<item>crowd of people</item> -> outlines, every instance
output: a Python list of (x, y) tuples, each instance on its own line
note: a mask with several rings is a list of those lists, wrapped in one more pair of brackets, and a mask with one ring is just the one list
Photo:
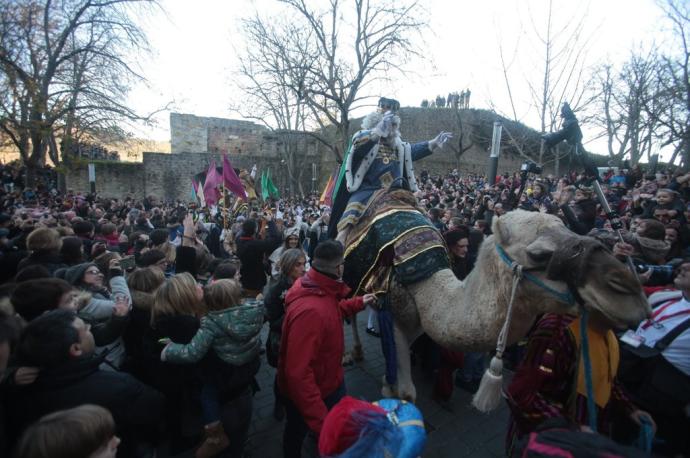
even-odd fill
[[(180, 202), (165, 202), (152, 196), (143, 199), (111, 198), (75, 192), (58, 193), (54, 180), (39, 176), (39, 185), (28, 189), (17, 166), (3, 166), (0, 196), (0, 454), (7, 457), (13, 449), (18, 457), (70, 456), (151, 456), (165, 442), (172, 456), (195, 447), (196, 456), (243, 456), (252, 414), (257, 372), (263, 359), (276, 370), (274, 416), (285, 423), (284, 456), (317, 455), (318, 437), (329, 409), (344, 397), (342, 318), (376, 302), (373, 294), (346, 299), (351, 291), (342, 283), (344, 247), (327, 234), (331, 210), (312, 196), (253, 204), (240, 215)], [(689, 319), (690, 267), (690, 173), (665, 171), (650, 173), (639, 167), (608, 170), (603, 177), (604, 194), (620, 218), (623, 242), (618, 238), (586, 178), (576, 172), (557, 177), (537, 175), (503, 174), (491, 183), (484, 176), (453, 170), (441, 176), (421, 171), (415, 196), (447, 243), (456, 276), (462, 280), (472, 270), (481, 241), (491, 233), (492, 220), (516, 208), (556, 215), (575, 233), (596, 237), (618, 257), (631, 256), (640, 279), (655, 306), (653, 320), (632, 331), (631, 337), (653, 345)], [(514, 357), (515, 381), (506, 389), (512, 415), (508, 451), (550, 417), (582, 421), (584, 406), (578, 399), (569, 405), (571, 393), (583, 397), (572, 380), (578, 357), (569, 330), (573, 319), (544, 316)], [(690, 332), (686, 327), (660, 350), (668, 372), (662, 384), (638, 378), (634, 387), (609, 380), (609, 392), (601, 402), (602, 433), (613, 423), (606, 406), (616, 401), (639, 426), (644, 420), (654, 425), (668, 453), (687, 453), (688, 400), (690, 373)], [(455, 385), (472, 392), (477, 390), (486, 357), (484, 353), (454, 353), (420, 340), (413, 349), (436, 379), (433, 398), (446, 407)], [(322, 360), (316, 361), (304, 349), (320, 346)], [(269, 329), (266, 343), (259, 337), (265, 322)], [(367, 327), (377, 335), (375, 319)], [(517, 197), (521, 183), (526, 191)], [(454, 384), (451, 376), (460, 367)]]

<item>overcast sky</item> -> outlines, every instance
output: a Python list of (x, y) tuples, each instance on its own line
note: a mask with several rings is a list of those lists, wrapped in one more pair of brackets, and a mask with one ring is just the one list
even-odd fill
[[(430, 28), (423, 36), (424, 61), (410, 63), (409, 74), (395, 75), (391, 86), (380, 88), (381, 95), (397, 98), (405, 106), (418, 106), (422, 99), (470, 88), (472, 92), (471, 105), (477, 108), (488, 108), (492, 105), (506, 115), (511, 112), (499, 57), (499, 42), (510, 64), (509, 72), (518, 118), (532, 127), (539, 128), (539, 122), (527, 89), (527, 81), (538, 81), (541, 51), (535, 38), (534, 28), (544, 29), (547, 0), (509, 0), (493, 2), (479, 2), (471, 0), (421, 0), (429, 17)], [(234, 96), (231, 81), (242, 39), (239, 33), (239, 20), (257, 11), (266, 15), (281, 9), (273, 0), (161, 0), (165, 11), (155, 13), (143, 22), (150, 39), (154, 55), (140, 63), (149, 82), (149, 86), (139, 86), (131, 94), (131, 104), (141, 112), (148, 112), (170, 100), (174, 101), (174, 111), (204, 116), (237, 117), (228, 109)], [(560, 30), (570, 17), (580, 17), (586, 12), (586, 25), (583, 36), (591, 41), (587, 58), (589, 65), (623, 61), (634, 47), (665, 47), (668, 41), (661, 13), (652, 0), (608, 0), (602, 1), (554, 0), (553, 24), (555, 29)], [(139, 129), (138, 135), (158, 140), (169, 140), (169, 111), (158, 116), (158, 127)]]

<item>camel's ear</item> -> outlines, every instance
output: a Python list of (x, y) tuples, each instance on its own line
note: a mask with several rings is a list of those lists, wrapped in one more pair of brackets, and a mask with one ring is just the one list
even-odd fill
[(510, 231), (507, 224), (505, 223), (505, 219), (498, 217), (494, 217), (492, 223), (492, 232), (496, 237), (501, 245), (509, 245), (511, 236)]

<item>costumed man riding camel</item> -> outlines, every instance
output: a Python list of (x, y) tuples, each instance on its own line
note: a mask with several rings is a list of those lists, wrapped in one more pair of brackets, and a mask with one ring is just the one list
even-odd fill
[(367, 206), (370, 198), (375, 191), (384, 188), (403, 188), (415, 193), (418, 189), (414, 173), (413, 162), (429, 155), (443, 146), (453, 135), (448, 132), (441, 132), (432, 140), (411, 145), (400, 138), (400, 118), (397, 114), (400, 104), (396, 99), (380, 98), (378, 105), (378, 110), (366, 116), (362, 122), (362, 129), (353, 135), (350, 149), (343, 163), (345, 183), (341, 183), (334, 197), (328, 235), (344, 244), (351, 229), (356, 225)]

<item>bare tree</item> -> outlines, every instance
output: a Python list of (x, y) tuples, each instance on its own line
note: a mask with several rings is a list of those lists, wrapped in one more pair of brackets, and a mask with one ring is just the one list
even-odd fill
[[(301, 179), (305, 167), (297, 163), (297, 157), (306, 140), (306, 123), (311, 114), (301, 93), (306, 77), (306, 69), (311, 65), (312, 53), (308, 53), (303, 46), (308, 42), (309, 31), (295, 26), (289, 21), (264, 22), (256, 16), (243, 22), (243, 33), (247, 43), (240, 58), (240, 63), (235, 82), (242, 94), (242, 103), (236, 103), (232, 108), (243, 117), (260, 122), (273, 131), (280, 140), (280, 153), (287, 169), (288, 181), (288, 190), (292, 194), (297, 190), (304, 195)], [(328, 146), (332, 144), (316, 133), (311, 135)], [(286, 42), (284, 37), (292, 37), (294, 41)]]
[[(377, 0), (354, 0), (343, 5), (339, 0), (310, 4), (305, 0), (279, 0), (287, 9), (287, 15), (294, 25), (294, 30), (282, 28), (278, 37), (282, 45), (273, 51), (284, 53), (286, 71), (292, 73), (289, 77), (291, 90), (298, 100), (306, 106), (310, 115), (305, 124), (316, 123), (320, 128), (334, 127), (336, 140), (332, 143), (332, 150), (337, 160), (341, 161), (349, 136), (351, 111), (364, 104), (367, 98), (373, 95), (368, 91), (374, 82), (387, 78), (395, 71), (400, 71), (411, 55), (418, 54), (413, 40), (426, 26), (424, 14), (416, 1), (398, 4)], [(261, 30), (272, 30), (267, 24), (277, 22), (275, 18), (264, 19), (256, 18), (255, 25)]]
[(33, 170), (45, 162), (47, 151), (55, 164), (59, 160), (56, 136), (58, 130), (63, 141), (69, 142), (76, 130), (113, 127), (118, 121), (148, 119), (137, 114), (125, 105), (125, 97), (134, 81), (144, 80), (126, 56), (136, 56), (148, 49), (144, 32), (132, 21), (131, 14), (134, 7), (155, 5), (155, 0), (18, 0), (0, 4), (0, 87), (4, 92), (0, 109), (0, 128), (11, 138), (27, 168), (30, 184)]
[[(567, 14), (554, 12), (554, 0), (549, 0), (546, 6), (544, 22), (534, 22), (537, 15), (528, 10), (530, 25), (529, 30), (525, 35), (527, 43), (521, 39), (519, 48), (527, 50), (532, 42), (532, 53), (523, 53), (525, 61), (519, 62), (517, 58), (517, 44), (513, 50), (511, 58), (506, 56), (502, 42), (499, 37), (499, 55), (513, 120), (520, 121), (519, 113), (529, 113), (539, 120), (541, 133), (552, 132), (558, 128), (559, 115), (562, 104), (567, 101), (575, 111), (584, 104), (587, 94), (586, 63), (590, 42), (593, 36), (587, 29), (587, 7), (577, 4), (577, 11)], [(525, 84), (527, 91), (530, 95), (529, 106), (522, 106), (514, 99), (515, 87)], [(523, 69), (523, 74), (518, 76), (514, 68), (518, 63)], [(544, 163), (544, 152), (540, 150), (538, 154), (538, 163)], [(555, 155), (556, 170), (557, 174), (559, 155)]]
[(597, 98), (595, 118), (597, 125), (601, 126), (607, 141), (607, 151), (610, 158), (620, 164), (624, 158), (629, 157), (632, 164), (636, 164), (645, 155), (649, 156), (655, 143), (659, 117), (666, 105), (665, 98), (659, 86), (657, 76), (660, 69), (660, 63), (657, 54), (633, 52), (627, 62), (617, 71), (609, 64), (602, 66), (595, 76), (601, 94)]
[(680, 156), (682, 165), (686, 169), (690, 168), (690, 6), (685, 0), (664, 0), (660, 5), (672, 27), (674, 40), (672, 49), (678, 50), (663, 57), (663, 63), (660, 67), (657, 78), (663, 95), (668, 97), (668, 105), (661, 110), (657, 119), (662, 128), (663, 146), (673, 145), (674, 152), (670, 162), (672, 163)]

